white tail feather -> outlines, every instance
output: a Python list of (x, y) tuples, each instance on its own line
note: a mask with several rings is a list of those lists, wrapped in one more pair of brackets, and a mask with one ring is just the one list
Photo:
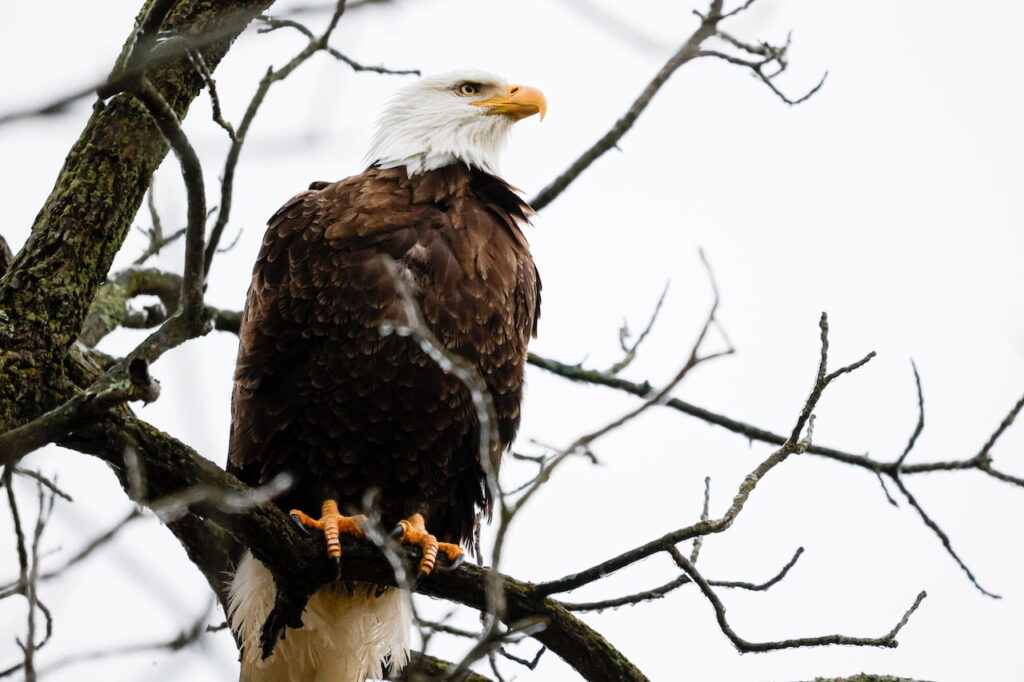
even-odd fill
[(303, 614), (303, 628), (288, 629), (284, 640), (279, 641), (271, 658), (262, 661), (259, 641), (262, 626), (273, 605), (275, 594), (274, 578), (265, 566), (246, 551), (231, 583), (229, 614), (233, 630), (238, 634), (243, 646), (240, 682), (364, 682), (367, 678), (380, 679), (386, 664), (397, 671), (407, 664), (412, 616), (408, 593), (392, 588), (379, 597), (373, 595), (374, 587), (358, 588), (353, 596), (338, 585), (327, 585), (312, 596)]

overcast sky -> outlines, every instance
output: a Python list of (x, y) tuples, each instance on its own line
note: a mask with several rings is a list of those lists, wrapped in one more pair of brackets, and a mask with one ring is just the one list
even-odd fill
[[(720, 318), (738, 353), (698, 369), (676, 392), (680, 398), (776, 432), (789, 432), (811, 385), (818, 355), (818, 315), (828, 310), (835, 365), (878, 351), (870, 365), (832, 386), (819, 406), (815, 442), (887, 460), (899, 456), (917, 419), (911, 357), (921, 371), (928, 424), (909, 462), (963, 459), (975, 454), (1024, 390), (1024, 205), (1022, 58), (1018, 45), (1024, 5), (1004, 2), (762, 0), (725, 28), (742, 39), (782, 41), (792, 29), (791, 67), (779, 85), (796, 96), (829, 72), (824, 88), (808, 103), (790, 108), (744, 71), (720, 62), (690, 63), (671, 79), (628, 135), (537, 218), (528, 235), (544, 280), (544, 306), (536, 352), (602, 369), (620, 358), (616, 333), (623, 319), (641, 328), (663, 287), (671, 281), (662, 316), (627, 377), (659, 383), (678, 369), (712, 299), (697, 248), (712, 262), (722, 295)], [(739, 656), (718, 629), (711, 609), (695, 590), (682, 590), (661, 601), (585, 617), (654, 680), (792, 681), (867, 671), (942, 680), (1020, 680), (1024, 557), (1018, 541), (1024, 492), (973, 472), (907, 478), (907, 485), (949, 534), (957, 551), (1000, 602), (980, 595), (911, 508), (889, 506), (874, 476), (818, 457), (801, 456), (770, 472), (731, 531), (706, 541), (700, 563), (709, 578), (761, 581), (775, 573), (800, 545), (807, 550), (788, 578), (767, 593), (722, 593), (737, 633), (753, 641), (822, 634), (881, 635), (892, 627), (920, 589), (930, 594), (891, 650), (832, 648)], [(549, 98), (548, 118), (519, 123), (505, 157), (504, 176), (530, 198), (609, 128), (696, 23), (691, 2), (399, 0), (345, 16), (332, 44), (361, 62), (433, 72), (475, 66), (542, 89)], [(594, 447), (601, 464), (567, 463), (516, 526), (503, 568), (516, 578), (540, 581), (581, 569), (698, 519), (705, 475), (712, 477), (712, 515), (724, 512), (742, 478), (772, 450), (670, 410), (655, 410)], [(227, 241), (242, 231), (236, 247), (217, 259), (207, 301), (220, 308), (240, 308), (266, 217), (312, 180), (335, 180), (359, 171), (374, 118), (390, 93), (409, 78), (362, 73), (320, 56), (272, 90), (242, 154)], [(170, 534), (149, 517), (130, 526), (108, 550), (40, 592), (57, 617), (53, 641), (40, 655), (41, 666), (73, 653), (171, 637), (203, 611), (207, 588)], [(0, 27), (0, 113), (38, 103), (104, 77), (132, 25), (139, 0), (8, 3)], [(215, 333), (166, 355), (153, 369), (165, 392), (141, 416), (224, 464), (235, 337)], [(63, 116), (0, 126), (0, 232), (19, 249), (90, 109), (84, 101)], [(27, 465), (57, 476), (77, 502), (59, 505), (45, 542), (53, 566), (131, 509), (106, 467), (88, 457), (51, 448), (29, 457)], [(519, 451), (536, 453), (561, 444), (636, 405), (636, 399), (603, 389), (579, 387), (531, 368)], [(51, 680), (226, 680), (237, 674), (232, 639), (222, 631), (182, 654), (155, 653), (68, 667)], [(216, 74), (227, 117), (237, 123), (265, 67), (282, 64), (303, 46), (295, 32), (249, 33), (240, 38)], [(193, 106), (186, 127), (204, 162), (211, 206), (228, 141), (202, 95)], [(653, 587), (675, 576), (667, 557), (656, 557), (570, 597), (583, 602)], [(182, 224), (186, 207), (173, 157), (157, 172), (157, 202), (167, 225)], [(13, 638), (22, 632), (22, 604), (0, 602), (0, 669), (19, 659)], [(993, 451), (998, 467), (1022, 476), (1024, 435), (1011, 429)], [(17, 572), (10, 527), (0, 522), (0, 580)], [(572, 672), (549, 653), (530, 679), (573, 680)], [(141, 335), (121, 330), (100, 346), (112, 354), (132, 348)], [(142, 235), (131, 235), (114, 268), (127, 266), (145, 246)], [(437, 640), (436, 654), (458, 659), (466, 644)], [(181, 248), (168, 249), (154, 264), (179, 269)], [(301, 17), (317, 28), (328, 19), (322, 12)], [(509, 466), (509, 484), (530, 472)], [(33, 492), (19, 487), (28, 510)]]

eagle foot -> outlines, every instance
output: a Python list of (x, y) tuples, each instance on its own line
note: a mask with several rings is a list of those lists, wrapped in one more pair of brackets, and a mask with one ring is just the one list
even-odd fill
[(289, 512), (290, 517), (304, 530), (308, 528), (314, 528), (323, 532), (327, 546), (327, 555), (335, 566), (340, 578), (340, 564), (341, 552), (340, 535), (345, 534), (360, 538), (365, 538), (365, 533), (362, 526), (367, 520), (364, 515), (348, 517), (340, 514), (336, 500), (328, 499), (323, 502), (322, 509), (322, 516), (318, 519), (312, 518), (300, 510), (294, 509)]
[(424, 577), (431, 574), (435, 567), (438, 551), (444, 552), (451, 563), (450, 568), (441, 570), (453, 570), (462, 564), (465, 556), (464, 550), (456, 544), (438, 541), (435, 536), (427, 532), (422, 514), (417, 513), (404, 520), (400, 521), (390, 534), (401, 543), (416, 545), (421, 548), (422, 556), (418, 566), (417, 576), (414, 581), (414, 586), (418, 586)]

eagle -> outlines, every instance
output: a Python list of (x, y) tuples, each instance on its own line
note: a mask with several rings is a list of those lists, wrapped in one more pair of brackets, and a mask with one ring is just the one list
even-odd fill
[[(471, 543), (478, 518), (492, 504), (480, 455), (480, 426), (470, 389), (431, 358), (415, 338), (381, 331), (411, 324), (409, 303), (443, 350), (467, 361), (485, 381), (495, 409), (497, 455), (511, 446), (519, 424), (528, 341), (536, 334), (542, 285), (522, 229), (533, 210), (498, 173), (498, 160), (515, 122), (547, 110), (542, 92), (480, 71), (468, 70), (421, 78), (398, 91), (386, 105), (370, 143), (366, 171), (334, 183), (317, 182), (284, 204), (270, 219), (255, 266), (241, 324), (233, 395), (228, 470), (255, 487), (286, 473), (292, 486), (275, 502), (301, 525), (324, 532), (328, 557), (340, 560), (339, 534), (363, 535), (362, 506), (370, 494), (385, 529), (393, 527), (399, 540), (422, 547), (421, 575), (432, 571), (439, 550), (456, 562)], [(385, 666), (398, 670), (407, 662), (411, 613), (407, 592), (342, 581), (324, 586), (308, 602), (301, 629), (291, 630), (269, 658), (261, 660), (258, 636), (275, 599), (271, 572), (248, 552), (240, 560), (231, 586), (229, 616), (242, 647), (241, 682), (348, 682), (380, 677)]]

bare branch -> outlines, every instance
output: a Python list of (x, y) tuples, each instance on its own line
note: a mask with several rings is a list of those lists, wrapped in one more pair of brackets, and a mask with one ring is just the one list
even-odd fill
[(607, 132), (560, 175), (534, 197), (530, 202), (531, 206), (538, 211), (542, 210), (563, 192), (581, 173), (606, 152), (616, 146), (620, 139), (629, 131), (660, 89), (677, 69), (698, 56), (700, 45), (715, 33), (717, 23), (721, 18), (722, 0), (713, 0), (707, 19), (703, 19), (698, 27), (662, 67), (625, 113)]
[(126, 380), (115, 381), (102, 387), (95, 386), (86, 391), (78, 393), (60, 406), (36, 419), (0, 435), (0, 464), (9, 466), (28, 453), (51, 442), (61, 439), (86, 418), (101, 414), (114, 407), (129, 401), (142, 400), (149, 403), (159, 397), (159, 384), (149, 376), (147, 362), (136, 358), (128, 364), (129, 375)]
[(678, 588), (693, 581), (687, 575), (682, 574), (676, 578), (656, 588), (617, 598), (592, 602), (580, 603), (562, 602), (562, 606), (570, 611), (602, 611), (608, 608), (615, 608), (625, 605), (634, 605), (644, 602), (659, 599)]
[[(704, 343), (712, 327), (719, 327), (716, 315), (720, 301), (718, 291), (711, 268), (701, 251), (700, 256), (707, 271), (713, 294), (713, 300), (703, 325), (692, 346), (687, 360), (680, 369), (663, 388), (650, 394), (641, 405), (598, 429), (579, 438), (564, 450), (550, 457), (537, 477), (515, 502), (511, 509), (513, 515), (519, 512), (525, 505), (550, 478), (555, 468), (571, 456), (586, 451), (593, 442), (636, 418), (651, 407), (669, 401), (669, 395), (685, 378), (693, 368), (705, 362), (735, 352), (730, 344), (725, 350), (701, 355)], [(498, 532), (499, 543), (504, 534), (500, 526)]]
[(185, 235), (188, 227), (182, 228), (167, 236), (164, 235), (162, 222), (156, 207), (154, 194), (155, 176), (147, 193), (147, 206), (153, 226), (143, 232), (147, 235), (149, 242), (145, 250), (133, 261), (133, 265), (140, 266), (151, 257), (158, 254), (165, 247)]
[[(700, 521), (707, 521), (709, 517), (710, 493), (710, 486), (711, 478), (706, 476), (704, 480), (704, 499)], [(703, 535), (694, 539), (691, 552), (690, 561), (696, 564), (703, 544)]]
[[(73, 501), (72, 497), (58, 486), (55, 481), (48, 478), (39, 472), (17, 467), (12, 467), (13, 474), (24, 476), (33, 479), (44, 486), (54, 494), (62, 499), (69, 502)], [(3, 485), (2, 481), (0, 481), (0, 485)]]
[(115, 646), (108, 649), (73, 654), (60, 659), (42, 669), (41, 673), (50, 673), (76, 664), (142, 653), (152, 653), (162, 651), (176, 652), (186, 648), (199, 640), (202, 635), (208, 632), (207, 625), (215, 601), (210, 600), (209, 604), (199, 616), (185, 629), (169, 640), (163, 640)]
[[(824, 314), (819, 322), (821, 343), (821, 351), (816, 379), (811, 392), (804, 404), (793, 431), (793, 436), (752, 471), (741, 483), (730, 507), (721, 518), (709, 521), (703, 520), (696, 524), (677, 530), (583, 571), (537, 585), (536, 591), (544, 596), (572, 590), (603, 578), (620, 569), (658, 552), (665, 551), (675, 556), (678, 551), (675, 546), (681, 542), (727, 530), (741, 511), (753, 490), (766, 474), (793, 454), (800, 454), (810, 449), (813, 426), (812, 414), (825, 387), (835, 378), (864, 364), (871, 356), (842, 368), (831, 374), (827, 373), (828, 326), (827, 318)], [(807, 435), (801, 440), (795, 440), (807, 425)]]
[(918, 419), (915, 428), (912, 433), (904, 450), (896, 462), (895, 467), (897, 471), (902, 467), (905, 460), (915, 445), (924, 427), (924, 400), (920, 377), (915, 363), (911, 360), (912, 367), (914, 375), (918, 401)]
[(181, 302), (183, 319), (193, 327), (194, 334), (198, 335), (203, 327), (203, 306), (204, 262), (203, 258), (205, 225), (207, 214), (204, 182), (201, 164), (195, 151), (181, 127), (174, 111), (160, 93), (147, 78), (143, 78), (133, 93), (144, 105), (179, 160), (188, 197), (188, 224), (186, 230), (185, 264), (182, 281)]
[(1024, 407), (1024, 395), (1015, 404), (986, 442), (974, 459), (979, 462), (979, 468), (983, 468), (983, 470), (990, 471), (990, 469), (986, 469), (991, 463), (991, 450), (998, 440), (1014, 421), (1017, 416)]
[(221, 103), (216, 88), (216, 82), (200, 51), (192, 49), (188, 51), (188, 55), (193, 64), (202, 76), (206, 83), (209, 96), (211, 100), (212, 116), (214, 121), (227, 132), (232, 142), (236, 142), (238, 138), (232, 126), (223, 117)]
[(244, 114), (226, 158), (221, 181), (221, 198), (217, 218), (211, 231), (204, 258), (205, 270), (208, 275), (222, 235), (230, 217), (235, 172), (243, 145), (252, 123), (270, 88), (273, 84), (286, 78), (307, 60), (318, 52), (325, 51), (357, 71), (371, 71), (379, 73), (418, 74), (416, 70), (394, 71), (380, 67), (366, 67), (346, 57), (329, 46), (329, 40), (347, 6), (345, 0), (338, 0), (333, 7), (333, 13), (327, 27), (320, 36), (316, 36), (307, 27), (295, 21), (263, 17), (259, 18), (267, 25), (260, 32), (272, 31), (284, 27), (295, 28), (310, 41), (297, 55), (279, 69), (269, 67), (260, 82)]
[(926, 592), (920, 592), (911, 606), (903, 615), (899, 622), (885, 635), (875, 638), (853, 637), (842, 635), (831, 635), (790, 639), (766, 642), (751, 642), (737, 635), (727, 621), (725, 606), (709, 584), (685, 556), (677, 551), (675, 558), (692, 580), (697, 584), (701, 591), (714, 608), (719, 626), (722, 631), (740, 652), (761, 652), (792, 648), (829, 645), (868, 646), (895, 648), (898, 644), (895, 638), (926, 596)]
[(658, 299), (648, 323), (633, 343), (628, 346), (626, 342), (630, 335), (628, 324), (624, 321), (619, 333), (620, 339), (620, 345), (624, 353), (624, 357), (604, 372), (614, 376), (630, 365), (635, 358), (639, 347), (649, 335), (660, 312), (669, 288), (669, 281), (665, 286)]
[[(50, 116), (65, 113), (73, 103), (96, 94), (102, 101), (124, 91), (127, 83), (132, 82), (149, 69), (165, 66), (170, 62), (186, 55), (189, 50), (208, 48), (240, 32), (253, 18), (253, 8), (241, 7), (224, 11), (213, 28), (207, 28), (199, 33), (175, 30), (168, 31), (164, 26), (158, 34), (151, 34), (144, 48), (136, 37), (131, 53), (125, 52), (110, 76), (101, 81), (74, 90), (42, 105), (9, 112), (0, 116), (0, 125), (40, 116)], [(164, 20), (167, 16), (161, 16), (160, 21)], [(158, 16), (151, 12), (150, 16)]]
[(1000, 595), (991, 592), (982, 587), (973, 573), (952, 547), (951, 540), (945, 532), (924, 510), (907, 488), (899, 476), (893, 476), (893, 480), (910, 505), (915, 509), (925, 524), (939, 539), (946, 551), (961, 568), (971, 583), (983, 594), (994, 599), (1001, 599)]
[(720, 587), (741, 589), (751, 591), (766, 591), (786, 577), (790, 570), (796, 563), (804, 551), (804, 547), (799, 547), (791, 558), (775, 576), (762, 583), (753, 583), (741, 581), (731, 581), (713, 580), (709, 581), (709, 585)]
[[(22, 662), (0, 672), (0, 678), (22, 669), (26, 682), (35, 682), (37, 675), (35, 667), (35, 653), (48, 643), (52, 635), (53, 625), (51, 612), (38, 596), (39, 568), (39, 545), (44, 530), (52, 514), (56, 495), (40, 482), (36, 481), (38, 509), (30, 549), (26, 545), (26, 539), (12, 482), (12, 467), (8, 466), (4, 470), (2, 477), (7, 493), (15, 534), (20, 573), (19, 579), (16, 584), (0, 592), (0, 599), (17, 594), (24, 596), (28, 604), (26, 620), (26, 634), (23, 642), (19, 637), (15, 640), (23, 655)], [(45, 622), (45, 634), (37, 642), (37, 612), (43, 615)]]
[[(752, 0), (734, 10), (723, 14), (721, 0), (713, 0), (707, 13), (694, 12), (701, 20), (700, 25), (663, 66), (623, 116), (595, 143), (576, 160), (573, 164), (533, 198), (530, 203), (538, 211), (544, 208), (562, 193), (581, 173), (606, 152), (616, 147), (619, 141), (634, 124), (660, 89), (677, 69), (695, 58), (715, 57), (752, 70), (775, 94), (788, 104), (794, 105), (805, 101), (816, 93), (823, 85), (827, 74), (807, 93), (795, 100), (784, 95), (774, 84), (772, 79), (785, 68), (785, 58), (788, 42), (784, 46), (775, 47), (766, 43), (760, 48), (751, 48), (754, 54), (764, 54), (764, 60), (756, 62), (713, 50), (702, 49), (703, 42), (713, 37), (724, 37), (729, 40), (734, 40), (722, 33), (719, 28), (721, 22), (743, 11), (753, 4)], [(765, 74), (764, 66), (775, 63), (779, 68), (775, 73)], [(737, 41), (737, 46), (748, 47)]]

